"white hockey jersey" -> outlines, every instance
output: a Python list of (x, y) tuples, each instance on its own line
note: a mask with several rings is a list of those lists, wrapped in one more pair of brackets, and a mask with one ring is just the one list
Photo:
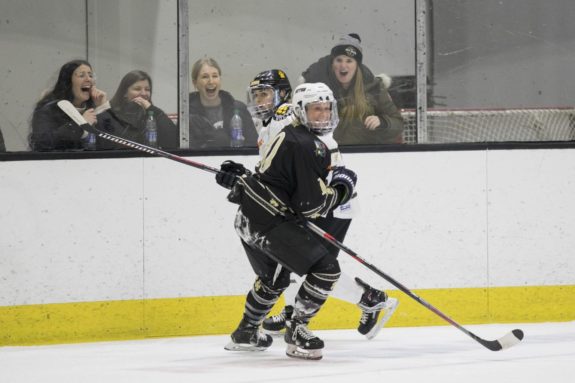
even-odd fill
[(293, 110), (290, 104), (285, 103), (279, 106), (276, 110), (273, 116), (262, 122), (262, 126), (260, 130), (257, 143), (259, 149), (260, 159), (262, 159), (274, 137), (286, 126), (290, 125), (295, 119), (295, 115), (293, 114)]
[[(260, 159), (263, 158), (275, 136), (285, 127), (291, 124), (296, 120), (291, 104), (285, 103), (277, 108), (273, 116), (266, 121), (262, 121), (262, 127), (259, 133), (258, 140), (258, 144)], [(334, 168), (344, 166), (343, 160), (336, 141), (331, 133), (323, 136), (318, 136), (327, 146), (331, 155), (331, 166)], [(351, 219), (359, 212), (359, 207), (356, 196), (345, 204), (339, 206), (333, 210), (334, 217), (342, 219)], [(331, 173), (328, 177), (328, 182), (331, 181)]]

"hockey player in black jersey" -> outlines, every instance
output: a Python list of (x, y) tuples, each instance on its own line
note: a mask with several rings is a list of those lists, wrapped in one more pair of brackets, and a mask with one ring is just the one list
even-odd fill
[[(259, 132), (258, 143), (262, 163), (275, 136), (285, 127), (293, 123), (296, 118), (290, 101), (292, 90), (289, 80), (284, 71), (276, 69), (259, 72), (250, 83), (248, 90), (248, 107), (253, 117), (261, 120), (261, 128)], [(398, 302), (396, 298), (388, 298), (384, 291), (378, 290), (370, 286), (358, 278), (354, 278), (342, 271), (335, 289), (331, 295), (337, 298), (358, 306), (362, 311), (359, 322), (358, 331), (369, 339), (374, 338), (379, 332), (396, 309)], [(348, 202), (339, 206), (325, 215), (314, 219), (313, 223), (335, 237), (338, 241), (343, 242), (351, 222), (358, 209), (356, 197)], [(285, 306), (280, 313), (265, 319), (262, 326), (265, 333), (273, 335), (278, 334), (285, 329), (286, 320), (290, 318), (293, 311), (294, 301), (303, 278), (292, 275), (290, 284), (284, 293)], [(329, 131), (316, 135), (327, 146), (331, 159), (331, 167), (332, 171), (344, 165), (337, 143), (333, 137), (333, 132)], [(338, 255), (339, 249), (333, 246), (327, 246), (334, 256)]]
[(322, 83), (300, 85), (295, 91), (293, 102), (295, 115), (299, 122), (286, 127), (274, 137), (255, 174), (251, 175), (239, 164), (227, 162), (222, 165), (222, 170), (216, 177), (218, 183), (232, 189), (227, 199), (240, 205), (234, 223), (257, 279), (247, 296), (243, 317), (238, 327), (231, 335), (231, 341), (225, 348), (229, 350), (264, 350), (272, 344), (272, 337), (261, 332), (260, 325), (289, 283), (291, 272), (307, 276), (297, 294), (293, 313), (287, 327), (285, 338), (288, 356), (307, 359), (318, 359), (322, 357), (323, 342), (308, 329), (307, 325), (320, 309), (332, 290), (340, 275), (338, 260), (326, 247), (321, 239), (306, 229), (301, 220), (318, 218), (351, 199), (357, 178), (354, 171), (339, 167), (328, 184), (327, 178), (331, 168), (331, 159), (327, 146), (317, 136), (333, 131), (338, 122), (336, 102), (330, 89)]

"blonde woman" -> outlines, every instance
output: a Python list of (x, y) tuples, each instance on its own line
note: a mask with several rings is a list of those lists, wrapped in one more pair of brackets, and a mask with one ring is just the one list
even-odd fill
[(191, 74), (193, 85), (196, 90), (190, 94), (189, 102), (190, 124), (190, 148), (222, 148), (230, 146), (231, 136), (231, 128), (230, 123), (234, 113), (238, 113), (242, 120), (244, 141), (244, 146), (257, 147), (257, 132), (250, 114), (247, 109), (245, 104), (237, 100), (228, 92), (221, 89), (221, 79), (222, 73), (219, 65), (213, 58), (203, 58), (194, 63)]
[(338, 102), (338, 107), (340, 122), (334, 133), (335, 140), (341, 145), (402, 143), (403, 119), (387, 90), (392, 82), (387, 75), (374, 76), (370, 70), (363, 64), (363, 51), (359, 35), (352, 33), (341, 37), (337, 44), (332, 49), (330, 55), (323, 57), (303, 72), (299, 82), (322, 82), (327, 84), (332, 90)]

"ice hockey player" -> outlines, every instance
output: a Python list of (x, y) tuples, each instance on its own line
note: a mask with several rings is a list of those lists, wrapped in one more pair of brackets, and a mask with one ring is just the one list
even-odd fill
[(294, 113), (299, 122), (286, 127), (274, 137), (264, 159), (253, 175), (245, 171), (243, 165), (225, 161), (215, 179), (221, 185), (232, 189), (227, 199), (240, 205), (236, 216), (235, 227), (257, 278), (247, 296), (243, 317), (237, 328), (231, 335), (231, 341), (225, 348), (229, 350), (264, 350), (272, 344), (272, 337), (261, 332), (260, 325), (289, 283), (291, 272), (306, 277), (296, 296), (293, 314), (287, 323), (285, 338), (288, 356), (306, 359), (321, 359), (324, 343), (307, 328), (308, 323), (318, 312), (328, 297), (340, 275), (339, 263), (320, 238), (305, 228), (304, 219), (315, 219), (349, 200), (353, 194), (357, 178), (354, 172), (344, 167), (333, 172), (332, 180), (328, 183), (327, 177), (330, 173), (331, 159), (328, 148), (317, 136), (333, 131), (339, 121), (336, 102), (331, 91), (324, 83), (301, 84), (294, 92)]
[[(258, 142), (261, 161), (265, 162), (265, 154), (274, 137), (286, 126), (290, 125), (295, 119), (292, 106), (289, 102), (292, 90), (289, 80), (284, 71), (276, 69), (260, 72), (251, 82), (248, 89), (248, 107), (253, 117), (261, 120), (263, 126), (259, 134)], [(369, 339), (374, 338), (396, 309), (398, 301), (394, 298), (387, 298), (385, 292), (375, 289), (358, 278), (354, 279), (343, 271), (332, 295), (333, 296), (359, 306), (362, 311), (358, 331)], [(327, 213), (325, 217), (318, 217), (313, 222), (327, 232), (335, 236), (337, 240), (343, 242), (355, 211), (357, 211), (357, 199), (353, 197), (348, 202)], [(272, 335), (279, 334), (285, 327), (286, 319), (290, 318), (293, 311), (293, 303), (300, 284), (304, 279), (292, 275), (290, 286), (284, 293), (286, 305), (280, 314), (271, 317), (264, 320), (263, 325), (264, 332)], [(333, 138), (332, 131), (317, 136), (328, 148), (331, 158), (331, 170), (336, 169), (344, 166), (337, 142)], [(337, 256), (339, 251), (335, 246), (328, 247), (333, 256)]]
[(291, 124), (295, 120), (290, 102), (292, 93), (291, 85), (285, 72), (277, 69), (273, 69), (264, 71), (256, 75), (248, 87), (247, 102), (247, 106), (253, 118), (261, 121), (262, 126), (259, 132), (258, 139), (258, 144), (260, 157), (263, 157), (272, 139), (286, 126)]

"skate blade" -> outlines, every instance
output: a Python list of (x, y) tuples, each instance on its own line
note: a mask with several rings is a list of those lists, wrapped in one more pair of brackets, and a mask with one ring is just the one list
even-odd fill
[(293, 358), (309, 360), (318, 360), (322, 359), (322, 350), (320, 349), (309, 350), (301, 349), (295, 345), (287, 344), (286, 355)]
[(385, 325), (389, 320), (397, 308), (399, 303), (399, 301), (395, 298), (389, 298), (385, 303), (384, 311), (384, 315), (380, 317), (380, 319), (376, 325), (365, 335), (368, 340), (370, 340), (376, 337), (380, 331)]
[(267, 347), (256, 346), (251, 344), (233, 343), (235, 342), (231, 341), (224, 348), (225, 350), (232, 351), (263, 351), (267, 349)]

